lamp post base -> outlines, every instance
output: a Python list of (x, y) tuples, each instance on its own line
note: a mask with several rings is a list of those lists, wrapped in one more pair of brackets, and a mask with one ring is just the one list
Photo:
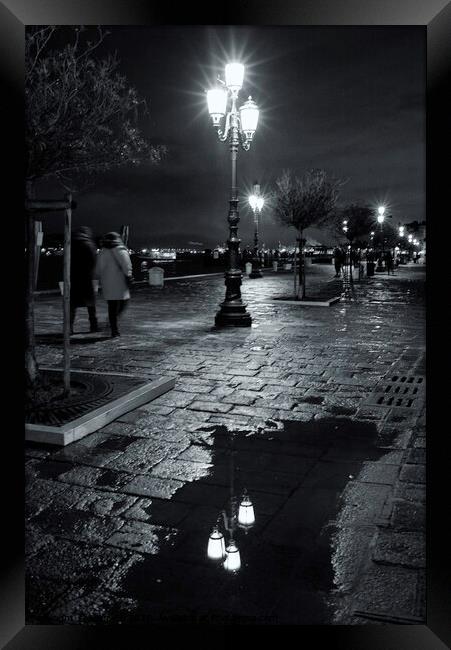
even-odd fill
[(230, 303), (224, 302), (220, 305), (221, 309), (217, 313), (215, 319), (215, 327), (250, 327), (252, 323), (251, 315), (246, 310), (246, 305), (242, 303)]

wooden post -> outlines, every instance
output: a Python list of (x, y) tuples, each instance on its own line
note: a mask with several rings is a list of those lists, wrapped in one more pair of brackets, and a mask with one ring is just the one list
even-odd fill
[(70, 393), (70, 276), (71, 254), (71, 233), (72, 203), (72, 194), (67, 194), (67, 204), (65, 208), (64, 241), (64, 272), (63, 319), (64, 371), (64, 394), (67, 395)]
[(34, 271), (34, 291), (37, 287), (38, 274), (41, 248), (43, 239), (42, 225), (42, 221), (35, 221), (35, 256), (34, 260), (35, 264)]

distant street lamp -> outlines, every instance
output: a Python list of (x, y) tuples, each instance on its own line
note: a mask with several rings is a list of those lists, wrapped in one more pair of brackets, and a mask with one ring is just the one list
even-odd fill
[(400, 237), (404, 237), (404, 233), (405, 227), (400, 225), (399, 228), (399, 235)]
[(378, 213), (377, 220), (378, 224), (379, 222), (381, 235), (382, 245), (382, 252), (381, 256), (378, 261), (377, 271), (381, 271), (383, 270), (382, 263), (382, 259), (384, 256), (384, 240), (383, 227), (385, 208), (384, 206), (379, 206), (378, 209)]
[[(248, 151), (257, 127), (259, 111), (257, 106), (250, 96), (246, 102), (238, 109), (236, 105), (240, 89), (242, 88), (245, 68), (241, 63), (234, 62), (225, 65), (225, 83), (218, 79), (218, 85), (207, 92), (208, 110), (220, 141), (224, 142), (229, 141), (231, 161), (231, 187), (228, 218), (229, 230), (228, 248), (229, 252), (228, 267), (225, 274), (226, 293), (224, 302), (220, 306), (220, 311), (216, 314), (215, 323), (216, 327), (229, 326), (251, 326), (252, 319), (241, 299), (242, 272), (238, 265), (238, 255), (240, 240), (237, 235), (239, 219), (238, 206), (237, 173), (237, 155), (240, 144), (244, 151)], [(231, 99), (231, 108), (227, 113), (227, 106), (229, 95)], [(225, 123), (224, 130), (221, 129), (221, 121), (225, 116)]]
[(345, 299), (349, 299), (351, 298), (349, 285), (353, 285), (353, 281), (352, 264), (353, 261), (352, 256), (352, 237), (348, 233), (349, 228), (347, 224), (348, 224), (348, 220), (343, 220), (343, 224), (342, 229), (344, 233), (350, 243), (346, 248), (345, 261), (343, 272), (344, 283), (345, 291)]
[(254, 194), (250, 195), (248, 200), (254, 215), (254, 252), (252, 262), (252, 270), (248, 277), (253, 278), (261, 278), (263, 277), (261, 272), (258, 251), (258, 228), (259, 216), (264, 204), (264, 198), (259, 194), (260, 188), (259, 184), (254, 184)]

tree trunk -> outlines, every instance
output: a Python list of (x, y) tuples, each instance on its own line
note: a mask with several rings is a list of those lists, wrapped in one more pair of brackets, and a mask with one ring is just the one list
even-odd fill
[[(37, 383), (38, 377), (38, 368), (35, 355), (34, 314), (34, 298), (35, 264), (36, 237), (33, 213), (27, 210), (26, 215), (26, 267), (25, 290), (25, 375), (26, 389), (28, 393), (34, 389)], [(34, 188), (31, 182), (27, 181), (26, 188), (26, 196), (27, 200), (31, 200), (34, 195)]]
[(295, 242), (294, 263), (293, 277), (294, 279), (294, 298), (296, 299), (298, 296), (298, 285), (297, 264), (297, 257), (296, 253), (297, 239)]
[(65, 211), (64, 238), (64, 283), (63, 306), (63, 336), (64, 346), (63, 357), (64, 393), (67, 397), (70, 393), (70, 304), (71, 282), (70, 268), (71, 266), (71, 230), (72, 210), (71, 212), (72, 195), (68, 194), (66, 198), (69, 206)]
[(300, 300), (305, 300), (305, 270), (304, 266), (303, 243), (303, 239), (302, 235), (303, 231), (301, 229), (300, 233), (299, 244), (299, 283), (297, 297)]

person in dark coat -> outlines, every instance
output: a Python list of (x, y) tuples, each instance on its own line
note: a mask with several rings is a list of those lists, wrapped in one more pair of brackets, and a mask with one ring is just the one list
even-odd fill
[(71, 284), (70, 307), (70, 325), (71, 333), (74, 334), (74, 326), (77, 308), (82, 307), (87, 307), (90, 326), (90, 332), (99, 332), (96, 310), (96, 303), (93, 282), (95, 273), (97, 254), (97, 250), (92, 231), (88, 226), (81, 226), (78, 230), (73, 233), (71, 247)]
[(394, 276), (394, 265), (393, 256), (390, 250), (385, 253), (385, 262), (388, 274), (393, 274)]
[(341, 271), (344, 260), (344, 258), (343, 251), (338, 247), (337, 246), (334, 250), (334, 264), (336, 273), (334, 277), (338, 278), (339, 277), (341, 276)]

